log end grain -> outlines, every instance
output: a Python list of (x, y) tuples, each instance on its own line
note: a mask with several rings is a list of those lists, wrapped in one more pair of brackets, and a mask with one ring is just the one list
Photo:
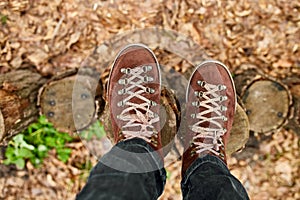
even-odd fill
[(97, 113), (99, 107), (97, 101), (97, 99), (99, 96), (101, 101), (102, 97), (102, 91), (98, 89), (103, 87), (99, 85), (99, 74), (94, 77), (88, 73), (80, 72), (74, 75), (65, 77), (60, 75), (60, 78), (55, 78), (48, 82), (42, 89), (39, 96), (39, 102), (41, 114), (45, 115), (50, 122), (59, 130), (67, 132), (73, 132), (78, 130), (82, 130), (92, 123), (96, 117)]
[(290, 101), (290, 96), (288, 91), (285, 86), (280, 83), (276, 81), (268, 80), (257, 80), (248, 87), (242, 99), (246, 109), (246, 112), (248, 116), (250, 125), (250, 129), (254, 131), (254, 132), (265, 133), (273, 131), (281, 127), (286, 121), (288, 117), (289, 111)]

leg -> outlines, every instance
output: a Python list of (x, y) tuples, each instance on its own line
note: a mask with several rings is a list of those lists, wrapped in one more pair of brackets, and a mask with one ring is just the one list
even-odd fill
[(165, 181), (165, 170), (163, 169), (163, 157), (160, 130), (160, 116), (159, 118), (160, 107), (161, 79), (159, 65), (154, 53), (148, 48), (140, 43), (127, 46), (121, 50), (115, 60), (111, 70), (108, 82), (107, 96), (110, 113), (114, 139), (117, 144), (109, 153), (102, 157), (100, 161), (91, 173), (87, 184), (77, 198), (83, 199), (157, 199), (162, 192)]
[[(157, 199), (161, 194), (164, 187), (166, 176), (165, 170), (162, 167), (162, 161), (159, 155), (142, 139), (135, 138), (133, 139), (120, 142), (108, 153), (102, 157), (97, 165), (93, 169), (86, 185), (80, 193), (78, 194), (77, 199), (106, 199)], [(127, 152), (124, 156), (124, 151)]]
[(184, 137), (184, 150), (182, 168), (182, 175), (183, 179), (181, 184), (184, 199), (249, 199), (245, 190), (239, 181), (235, 177), (231, 175), (226, 165), (226, 146), (232, 126), (236, 103), (235, 87), (230, 73), (225, 65), (217, 61), (206, 61), (197, 67), (193, 73), (188, 84), (186, 100), (187, 101), (186, 116), (188, 129)]
[(204, 157), (199, 158), (189, 167), (185, 174), (181, 183), (181, 186), (183, 195), (183, 199), (187, 199), (191, 200), (198, 199), (223, 199), (234, 200), (249, 199), (246, 191), (243, 186), (229, 171), (225, 164), (218, 158), (209, 154)]

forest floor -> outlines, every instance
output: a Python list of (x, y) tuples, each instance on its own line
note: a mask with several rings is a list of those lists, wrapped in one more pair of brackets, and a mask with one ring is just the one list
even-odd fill
[[(201, 46), (207, 55), (226, 64), (233, 73), (246, 65), (250, 65), (260, 69), (264, 73), (277, 79), (300, 74), (300, 1), (268, 0), (243, 0), (239, 1), (229, 0), (225, 1), (217, 0), (149, 0), (141, 2), (132, 0), (109, 0), (105, 1), (93, 0), (9, 0), (0, 2), (0, 74), (23, 67), (34, 66), (38, 72), (45, 76), (51, 76), (72, 68), (78, 68), (85, 59), (92, 54), (95, 48), (116, 35), (138, 29), (149, 27), (160, 27), (173, 30), (189, 37)], [(283, 199), (289, 200), (300, 199), (300, 167), (299, 134), (285, 128), (281, 128), (268, 134), (251, 133), (248, 143), (242, 152), (231, 155), (228, 159), (229, 169), (244, 185), (251, 199), (258, 200)], [(30, 163), (26, 163), (26, 169), (18, 170), (13, 166), (6, 166), (0, 163), (0, 199), (73, 199), (85, 184), (91, 168), (97, 161), (86, 146), (80, 141), (67, 144), (72, 150), (71, 156), (67, 163), (63, 163), (56, 158), (53, 150), (40, 168), (34, 168)], [(166, 159), (168, 175), (165, 191), (159, 199), (181, 199), (180, 182), (181, 161), (171, 162), (177, 157), (171, 153)], [(104, 145), (100, 154), (106, 153), (109, 148)], [(108, 142), (103, 138), (102, 144)]]

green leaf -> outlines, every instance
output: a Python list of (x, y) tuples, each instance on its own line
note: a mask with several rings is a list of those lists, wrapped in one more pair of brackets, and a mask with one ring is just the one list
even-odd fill
[(53, 127), (53, 124), (49, 122), (48, 122), (47, 118), (43, 115), (41, 115), (38, 120), (38, 124), (39, 123), (42, 125), (46, 126)]
[(106, 131), (105, 133), (104, 126), (102, 124), (101, 125), (99, 121), (99, 128), (97, 132), (98, 132), (98, 135), (97, 136), (99, 139), (106, 136)]
[(64, 140), (65, 140), (69, 142), (73, 140), (73, 138), (67, 133), (59, 133), (63, 136)]
[(34, 150), (35, 148), (33, 145), (27, 144), (25, 141), (19, 146), (22, 147), (26, 148), (30, 150)]
[(13, 159), (15, 156), (14, 152), (15, 148), (11, 146), (8, 146), (5, 153), (5, 157), (9, 160), (13, 160)]
[[(27, 130), (29, 134), (32, 134), (32, 127), (30, 125)], [(26, 132), (25, 130), (24, 132)]]
[(47, 151), (48, 150), (46, 146), (42, 144), (38, 145), (38, 151), (40, 152)]
[(19, 134), (15, 136), (14, 135), (13, 141), (14, 139), (15, 145), (16, 147), (20, 146), (21, 148), (24, 147), (30, 150), (34, 150), (35, 147), (33, 145), (27, 144), (28, 143), (24, 140), (24, 136), (23, 134)]
[(42, 163), (43, 159), (40, 159), (36, 157), (34, 157), (30, 159), (30, 161), (34, 166), (38, 166)]
[(46, 137), (45, 140), (46, 144), (44, 145), (51, 147), (56, 147), (56, 139), (51, 137)]
[(3, 163), (4, 165), (15, 164), (11, 162), (11, 159), (6, 158), (8, 159), (3, 160)]
[(100, 139), (105, 136), (106, 136), (106, 133), (102, 124), (100, 121), (97, 121), (91, 125), (88, 129), (79, 133), (79, 136), (84, 139), (87, 140), (89, 140), (93, 138), (94, 135), (97, 139)]
[(167, 170), (166, 171), (166, 175), (167, 179), (170, 179), (171, 175), (171, 172)]
[(87, 131), (81, 131), (79, 134), (79, 135), (82, 139), (89, 140), (90, 140), (93, 134), (89, 134), (91, 133)]
[(38, 151), (36, 152), (37, 156), (37, 158), (41, 158), (42, 159), (46, 157), (47, 157), (48, 153), (48, 149), (47, 151)]
[(24, 148), (20, 148), (22, 149), (19, 149), (18, 155), (19, 153), (18, 157), (25, 158), (29, 158), (34, 156), (32, 152), (28, 149)]
[(17, 135), (10, 141), (5, 153), (6, 159), (2, 162), (5, 164), (14, 164), (20, 169), (24, 168), (26, 161), (29, 160), (34, 166), (38, 166), (42, 163), (44, 158), (48, 155), (48, 151), (54, 148), (57, 150), (57, 157), (65, 163), (69, 158), (71, 153), (71, 149), (65, 147), (65, 143), (68, 141), (72, 141), (73, 139), (69, 134), (57, 131), (50, 122), (48, 122), (45, 116), (40, 116), (38, 122), (30, 124), (28, 128)]
[(19, 134), (13, 137), (13, 141), (15, 142), (15, 146), (19, 146), (20, 144), (24, 142), (24, 135), (23, 134)]
[(59, 137), (58, 137), (56, 141), (57, 146), (64, 146), (65, 140), (63, 138)]
[(17, 167), (19, 169), (23, 169), (25, 166), (25, 160), (21, 158), (18, 158), (18, 159), (14, 161), (14, 163)]
[(69, 158), (71, 153), (71, 149), (67, 148), (63, 148), (65, 149), (57, 149), (57, 150), (58, 160), (59, 158), (62, 162), (66, 163)]
[(57, 131), (51, 127), (43, 127), (43, 132), (47, 134), (53, 134), (53, 135), (57, 134)]
[(1, 17), (1, 21), (2, 25), (5, 25), (7, 23), (8, 17), (7, 15), (0, 15)]
[(38, 130), (38, 129), (42, 128), (41, 124), (35, 123), (31, 124), (30, 127), (31, 131), (28, 133), (32, 132), (32, 129)]

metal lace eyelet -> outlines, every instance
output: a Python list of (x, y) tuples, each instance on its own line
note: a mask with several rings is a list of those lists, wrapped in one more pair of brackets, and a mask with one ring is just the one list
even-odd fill
[(158, 117), (158, 114), (156, 113), (153, 113), (149, 114), (150, 119), (151, 118), (155, 118)]
[(131, 70), (130, 68), (121, 68), (120, 72), (121, 70), (121, 73), (130, 74)]
[(151, 143), (155, 146), (157, 146), (158, 145), (158, 141), (153, 138), (151, 138)]
[(154, 80), (153, 77), (147, 76), (145, 76), (143, 81), (146, 82), (150, 82)]
[(194, 94), (196, 97), (201, 97), (199, 98), (203, 97), (204, 93), (203, 91), (195, 91)]
[(203, 81), (198, 80), (197, 83), (200, 87), (204, 87), (206, 83), (207, 82)]
[(116, 104), (118, 105), (116, 106), (121, 107), (125, 105), (125, 102), (123, 101), (121, 101)]
[(121, 129), (121, 131), (119, 133), (119, 137), (122, 137), (124, 140), (124, 136), (122, 132), (123, 132), (123, 129)]
[(194, 113), (190, 115), (192, 117), (190, 118), (194, 118), (192, 119), (196, 118), (196, 113), (195, 115)]
[(119, 79), (118, 83), (121, 85), (127, 85), (128, 83), (128, 79), (124, 78), (125, 79)]
[[(191, 150), (190, 154), (191, 152), (191, 156), (193, 156), (197, 153), (196, 152), (195, 150)], [(192, 147), (192, 146), (191, 145), (191, 147)]]
[(227, 87), (224, 85), (218, 85), (218, 90), (221, 91), (226, 89)]
[(226, 96), (220, 96), (219, 102), (220, 101), (221, 102), (227, 100), (229, 98)]
[(145, 92), (152, 94), (156, 91), (152, 88), (148, 87), (147, 87), (145, 88)]
[[(194, 146), (193, 140), (189, 142), (189, 146), (192, 147)], [(193, 150), (192, 149), (192, 151), (193, 151)]]
[(150, 106), (156, 106), (158, 104), (154, 101), (150, 101)]
[(150, 65), (145, 65), (147, 66), (143, 66), (143, 72), (145, 73), (152, 70), (152, 66)]
[(125, 92), (127, 92), (125, 88), (122, 89), (118, 91), (118, 95), (122, 95), (127, 93)]
[(201, 106), (201, 102), (199, 101), (194, 101), (196, 102), (192, 102), (192, 106), (199, 107)]
[(224, 158), (226, 156), (221, 152), (219, 152), (220, 157)]
[(222, 111), (227, 111), (227, 107), (225, 106), (221, 106), (220, 109)]
[(228, 119), (227, 117), (223, 116), (222, 115), (222, 120), (225, 121), (229, 120)]

